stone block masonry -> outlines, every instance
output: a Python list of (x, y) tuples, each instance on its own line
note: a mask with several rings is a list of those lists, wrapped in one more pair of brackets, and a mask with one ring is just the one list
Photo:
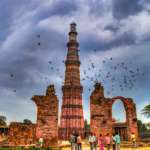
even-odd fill
[(26, 124), (17, 122), (12, 122), (9, 127), (8, 138), (9, 147), (10, 146), (21, 146), (34, 144), (36, 141), (36, 134), (35, 136), (36, 125), (31, 123), (30, 124)]
[(61, 111), (60, 125), (59, 132), (59, 138), (63, 140), (68, 140), (73, 132), (75, 132), (82, 136), (83, 138), (84, 134), (84, 120), (83, 113), (82, 96), (83, 88), (80, 82), (80, 64), (78, 52), (78, 48), (79, 44), (78, 45), (77, 39), (76, 24), (71, 22), (69, 36), (69, 41), (67, 44), (68, 50), (67, 57), (65, 63), (66, 67), (65, 76), (65, 81), (63, 87), (62, 85), (63, 97)]
[(40, 96), (36, 95), (32, 97), (32, 100), (36, 103), (37, 109), (37, 116), (36, 131), (36, 135), (37, 139), (42, 138), (44, 139), (44, 146), (47, 147), (52, 146), (57, 144), (58, 138), (58, 100), (56, 94), (55, 96), (55, 92), (54, 85), (49, 85), (47, 89), (46, 94), (45, 96)]
[[(108, 133), (112, 134), (114, 132), (118, 132), (123, 140), (131, 140), (131, 133), (134, 132), (134, 134), (138, 137), (137, 117), (136, 114), (136, 106), (132, 99), (130, 98), (125, 98), (121, 96), (119, 96), (111, 98), (105, 98), (104, 95), (104, 90), (103, 86), (99, 83), (95, 83), (95, 88), (91, 95), (90, 100), (90, 124), (91, 132), (93, 132), (98, 135), (97, 136), (101, 133), (105, 135)], [(116, 100), (121, 100), (124, 106), (126, 113), (126, 122), (118, 124), (119, 123), (114, 122), (114, 121), (112, 117), (112, 106)]]

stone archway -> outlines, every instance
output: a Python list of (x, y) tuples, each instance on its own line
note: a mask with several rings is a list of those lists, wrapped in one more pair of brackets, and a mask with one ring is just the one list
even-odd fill
[(123, 102), (121, 101), (123, 100), (117, 99), (113, 102), (112, 107), (112, 121), (113, 125), (112, 126), (112, 132), (115, 133), (119, 133), (120, 137), (121, 137), (121, 141), (126, 141), (128, 140), (127, 127), (127, 118), (125, 106)]
[[(126, 124), (122, 125), (122, 127), (126, 128), (126, 131), (119, 131), (121, 132), (125, 132), (126, 136), (125, 136), (124, 140), (131, 140), (130, 137), (132, 132), (134, 132), (138, 137), (137, 123), (136, 110), (136, 106), (132, 99), (131, 98), (127, 98), (120, 96), (115, 97), (111, 98), (105, 98), (104, 94), (104, 90), (103, 86), (99, 83), (95, 83), (95, 88), (90, 97), (90, 128), (91, 132), (93, 132), (97, 135), (100, 133), (104, 134), (108, 133), (112, 134), (113, 132), (113, 128), (114, 124), (112, 116), (112, 106), (114, 102), (118, 99), (120, 99), (123, 103), (126, 113)], [(120, 126), (121, 128), (121, 125)]]
[[(112, 104), (113, 106), (114, 102), (118, 100), (118, 99), (121, 100), (124, 106), (126, 114), (126, 122), (122, 124), (118, 124), (118, 129), (120, 133), (120, 134), (123, 138), (123, 140), (130, 140), (130, 136), (133, 131), (136, 135), (137, 136), (138, 136), (137, 121), (136, 110), (136, 106), (135, 104), (131, 98), (127, 98), (120, 96), (116, 96), (118, 97), (113, 97), (112, 100)], [(113, 126), (117, 128), (117, 123), (115, 126), (115, 123), (113, 123)]]
[(125, 123), (126, 121), (126, 112), (124, 104), (122, 101), (123, 100), (117, 99), (116, 100), (112, 105), (112, 119), (113, 119), (115, 123)]
[(127, 110), (127, 106), (125, 102), (125, 99), (127, 99), (121, 96), (117, 96), (117, 97), (112, 98), (112, 107), (113, 109), (113, 105), (119, 100), (121, 101), (124, 107), (126, 116), (125, 121), (126, 122), (120, 122), (122, 123), (118, 122), (120, 123), (116, 122), (113, 121), (112, 124), (112, 132), (115, 133), (117, 132), (120, 136), (122, 141), (127, 141), (129, 139), (128, 134), (129, 136), (128, 131), (128, 119)]

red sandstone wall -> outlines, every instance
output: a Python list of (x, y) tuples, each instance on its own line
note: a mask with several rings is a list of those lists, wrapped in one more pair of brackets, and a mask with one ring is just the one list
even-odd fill
[(55, 144), (57, 144), (58, 136), (58, 100), (56, 95), (55, 94), (54, 86), (52, 85), (47, 88), (46, 96), (35, 96), (31, 99), (36, 103), (37, 107), (37, 122), (36, 133), (36, 137), (38, 138), (42, 137), (44, 139), (44, 143), (45, 147), (51, 146)]
[(36, 140), (35, 131), (35, 124), (27, 124), (15, 122), (12, 122), (9, 127), (8, 140), (10, 146), (15, 146), (26, 145), (35, 144)]
[(102, 84), (97, 84), (96, 83), (95, 88), (91, 95), (90, 100), (90, 107), (91, 119), (91, 123), (90, 128), (91, 126), (91, 132), (93, 132), (97, 134), (97, 135), (101, 133), (104, 134), (108, 133), (112, 133), (113, 125), (114, 123), (112, 117), (112, 106), (114, 102), (118, 99), (119, 99), (123, 102), (126, 112), (126, 118), (127, 132), (127, 136), (128, 140), (131, 140), (131, 133), (134, 132), (138, 138), (137, 118), (136, 113), (136, 106), (132, 99), (119, 96), (111, 99), (108, 99), (104, 97), (104, 91), (102, 86), (100, 85)]

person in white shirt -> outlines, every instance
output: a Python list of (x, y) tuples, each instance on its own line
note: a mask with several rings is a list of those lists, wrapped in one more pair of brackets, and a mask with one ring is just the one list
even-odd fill
[(95, 149), (96, 150), (97, 141), (96, 136), (92, 133), (90, 133), (89, 140), (90, 146), (90, 150), (94, 150)]
[(39, 138), (39, 143), (40, 147), (43, 147), (43, 143), (44, 141), (42, 137)]

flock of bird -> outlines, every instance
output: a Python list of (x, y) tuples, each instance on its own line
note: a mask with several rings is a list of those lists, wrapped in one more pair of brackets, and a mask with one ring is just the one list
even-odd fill
[[(103, 85), (108, 84), (109, 84), (109, 88), (107, 91), (107, 93), (108, 95), (113, 93), (114, 91), (118, 91), (118, 89), (122, 91), (128, 90), (132, 90), (136, 85), (136, 84), (140, 77), (144, 76), (144, 74), (141, 67), (138, 67), (131, 63), (132, 62), (127, 62), (123, 61), (118, 63), (113, 57), (111, 57), (104, 60), (100, 60), (99, 65), (100, 63), (102, 64), (99, 68), (96, 61), (96, 63), (90, 59), (91, 60), (88, 60), (89, 63), (85, 69), (83, 69), (82, 75), (81, 82), (88, 82), (91, 86), (92, 87), (95, 82), (101, 82)], [(60, 67), (55, 65), (55, 61), (60, 61), (57, 57), (55, 60), (50, 60), (48, 61), (49, 69), (52, 74), (59, 75), (63, 83), (64, 78), (62, 70)], [(37, 36), (38, 40), (37, 45), (40, 46), (41, 46), (40, 37), (39, 33)], [(45, 80), (48, 85), (49, 79), (49, 77), (42, 77), (41, 79)], [(14, 74), (10, 74), (10, 78), (13, 79), (15, 75)], [(92, 89), (93, 88), (88, 88), (89, 93)], [(97, 53), (97, 50), (93, 50), (94, 53)], [(65, 62), (63, 59), (61, 62), (64, 64)], [(16, 89), (14, 89), (13, 92), (16, 92)]]
[[(137, 81), (143, 76), (144, 76), (144, 72), (143, 72), (141, 67), (137, 67), (134, 63), (124, 62), (123, 61), (119, 63), (112, 59), (114, 58), (110, 57), (109, 59), (106, 59), (99, 62), (99, 64), (101, 63), (100, 69), (97, 64), (95, 64), (90, 60), (89, 59), (90, 64), (86, 65), (89, 67), (86, 69), (85, 68), (83, 72), (84, 78), (83, 76), (82, 81), (95, 82), (100, 82), (104, 85), (107, 84), (109, 85), (109, 89), (107, 89), (107, 93), (108, 95), (111, 94), (116, 91), (120, 90), (122, 91), (135, 89)], [(89, 88), (89, 91), (91, 91), (91, 88)]]

